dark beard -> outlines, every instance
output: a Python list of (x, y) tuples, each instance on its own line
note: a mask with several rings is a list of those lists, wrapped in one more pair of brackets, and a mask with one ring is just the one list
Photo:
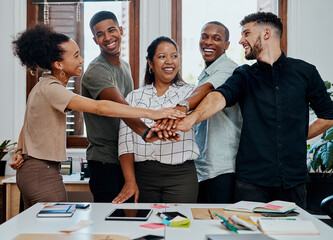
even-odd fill
[(262, 50), (262, 45), (261, 41), (260, 36), (259, 36), (256, 41), (253, 47), (253, 49), (251, 46), (251, 51), (244, 57), (248, 60), (252, 60), (257, 58), (261, 52)]

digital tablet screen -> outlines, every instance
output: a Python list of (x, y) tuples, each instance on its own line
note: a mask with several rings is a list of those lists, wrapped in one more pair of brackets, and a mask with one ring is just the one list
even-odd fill
[(144, 221), (148, 219), (152, 212), (152, 209), (122, 209), (116, 208), (118, 209), (115, 209), (104, 219), (109, 220), (129, 220), (140, 221)]

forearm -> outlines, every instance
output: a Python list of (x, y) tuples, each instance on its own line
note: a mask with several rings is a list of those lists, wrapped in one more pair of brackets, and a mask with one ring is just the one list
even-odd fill
[(125, 181), (128, 182), (136, 182), (135, 178), (134, 165), (134, 154), (132, 153), (127, 153), (129, 154), (124, 154), (119, 157), (120, 163)]
[(310, 123), (309, 128), (307, 139), (310, 139), (315, 137), (322, 133), (328, 129), (333, 126), (333, 120), (329, 120), (320, 118), (318, 118), (313, 121), (313, 122)]
[(188, 117), (191, 117), (194, 123), (196, 123), (200, 122), (209, 118), (218, 112), (222, 110), (226, 106), (226, 102), (224, 97), (221, 93), (217, 92), (212, 92), (207, 95), (200, 103), (196, 108)]
[(141, 136), (148, 127), (141, 119), (137, 118), (123, 118), (123, 120), (126, 124), (128, 126), (136, 133)]
[(210, 83), (206, 83), (197, 87), (194, 91), (189, 97), (185, 99), (189, 104), (189, 110), (192, 110), (197, 107), (200, 102), (211, 92), (215, 89), (213, 85)]

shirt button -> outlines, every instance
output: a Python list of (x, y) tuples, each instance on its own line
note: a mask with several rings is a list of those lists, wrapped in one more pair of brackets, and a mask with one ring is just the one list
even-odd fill
[(48, 165), (47, 168), (50, 168)]
[(274, 87), (277, 89), (275, 90), (279, 90), (279, 87), (278, 86)]

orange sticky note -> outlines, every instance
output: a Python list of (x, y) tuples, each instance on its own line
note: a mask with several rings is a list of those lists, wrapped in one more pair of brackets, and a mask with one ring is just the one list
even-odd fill
[(157, 229), (161, 228), (166, 227), (166, 225), (162, 223), (145, 223), (147, 224), (143, 224), (139, 226), (142, 227), (152, 229)]

